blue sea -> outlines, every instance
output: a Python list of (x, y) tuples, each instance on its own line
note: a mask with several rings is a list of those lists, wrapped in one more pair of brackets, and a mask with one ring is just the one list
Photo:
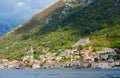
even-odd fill
[(0, 78), (120, 78), (120, 69), (0, 69)]

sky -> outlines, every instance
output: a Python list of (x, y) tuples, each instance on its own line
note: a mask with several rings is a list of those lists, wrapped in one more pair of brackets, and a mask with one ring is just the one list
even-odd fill
[(59, 0), (0, 0), (0, 22), (1, 22), (12, 25), (18, 25), (26, 21), (31, 18), (31, 17), (37, 13), (41, 12), (43, 10), (53, 4)]

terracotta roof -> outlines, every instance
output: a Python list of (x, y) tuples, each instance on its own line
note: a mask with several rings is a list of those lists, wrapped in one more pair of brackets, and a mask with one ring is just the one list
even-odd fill
[(99, 61), (99, 63), (102, 62), (102, 63), (106, 63), (107, 62), (108, 64), (108, 61)]
[(115, 60), (115, 62), (120, 62), (120, 60)]
[(94, 64), (98, 64), (98, 62), (94, 62)]

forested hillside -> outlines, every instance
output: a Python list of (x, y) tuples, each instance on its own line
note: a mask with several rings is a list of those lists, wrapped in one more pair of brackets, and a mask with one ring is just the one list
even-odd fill
[(1, 54), (0, 57), (2, 58), (15, 59), (13, 58), (20, 60), (20, 56), (21, 58), (25, 53), (28, 49), (29, 50), (31, 44), (34, 48), (35, 55), (37, 58), (37, 55), (41, 54), (44, 52), (56, 52), (60, 49), (72, 48), (72, 44), (73, 45), (79, 40), (82, 38), (87, 37), (89, 37), (91, 42), (85, 46), (84, 47), (91, 45), (94, 49), (95, 50), (99, 50), (103, 47), (111, 47), (118, 48), (120, 49), (120, 9), (120, 0), (96, 0), (85, 6), (85, 2), (83, 3), (82, 1), (74, 2), (66, 2), (60, 1), (56, 3), (52, 6), (43, 11), (44, 12), (39, 13), (31, 18), (31, 19), (23, 24), (7, 35), (0, 39), (0, 50)]

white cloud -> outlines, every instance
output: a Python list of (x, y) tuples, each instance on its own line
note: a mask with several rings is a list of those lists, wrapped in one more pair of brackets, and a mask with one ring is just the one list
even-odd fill
[(18, 5), (18, 7), (23, 5), (23, 2), (18, 2), (17, 7)]

